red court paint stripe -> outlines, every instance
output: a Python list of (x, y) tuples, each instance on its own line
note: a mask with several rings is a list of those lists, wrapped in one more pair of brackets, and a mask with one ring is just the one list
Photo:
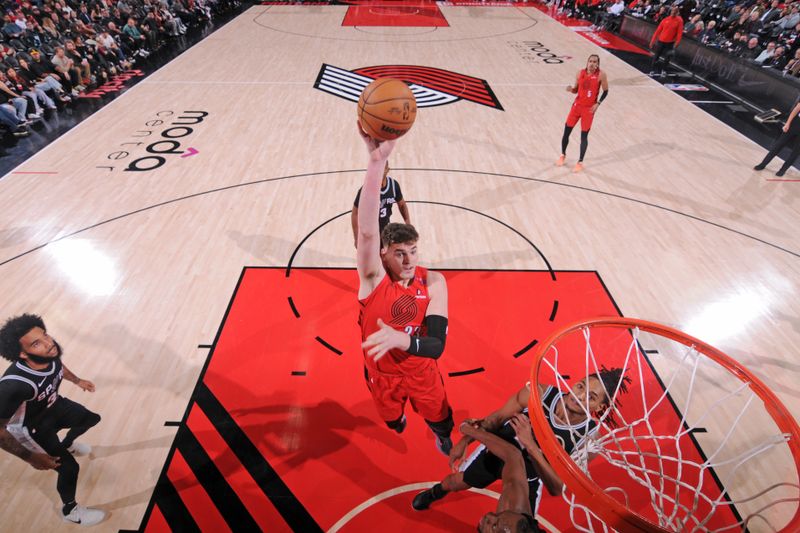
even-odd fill
[(25, 171), (17, 171), (15, 172), (11, 172), (11, 174), (58, 174), (58, 172), (45, 172)]
[[(366, 26), (389, 27), (449, 27), (448, 23), (444, 16), (436, 5), (428, 5), (412, 4), (396, 5), (381, 3), (376, 3), (368, 5), (349, 6), (341, 26)], [(382, 9), (394, 10), (381, 12)]]
[(144, 533), (160, 533), (164, 532), (166, 533), (171, 532), (171, 530), (157, 504), (155, 505), (149, 518), (147, 525), (144, 530)]
[(460, 87), (471, 87), (485, 90), (485, 84), (484, 80), (445, 73), (434, 70), (422, 70), (411, 67), (382, 67), (373, 69), (364, 69), (364, 74), (370, 75), (375, 78), (385, 76), (401, 77), (409, 81), (416, 82), (423, 79), (427, 82), (443, 84), (450, 84)]
[(167, 477), (171, 481), (188, 510), (200, 528), (205, 531), (231, 531), (224, 519), (205, 490), (199, 483), (185, 459), (179, 451), (176, 450), (167, 472)]
[(766, 181), (779, 182), (800, 182), (800, 179), (785, 179), (771, 178), (767, 178)]
[(371, 76), (376, 78), (384, 76), (396, 77), (408, 82), (414, 83), (455, 96), (468, 98), (473, 101), (477, 101), (493, 106), (497, 103), (487, 94), (487, 89), (482, 79), (479, 83), (475, 83), (459, 78), (453, 78), (449, 80), (435, 73), (428, 75), (423, 74), (413, 69), (403, 70), (405, 69), (390, 68), (392, 69), (383, 69), (375, 73)]
[(431, 73), (446, 78), (450, 78), (473, 81), (478, 84), (482, 84), (484, 80), (472, 76), (443, 70), (438, 68), (410, 65), (387, 65), (383, 66), (376, 66), (363, 68), (355, 70), (355, 72), (367, 74), (371, 72), (377, 72), (387, 70), (407, 71), (415, 73)]
[(187, 420), (187, 425), (224, 477), (259, 526), (271, 532), (290, 532), (291, 530), (276, 509), (228, 446), (203, 411), (195, 406), (192, 410)]

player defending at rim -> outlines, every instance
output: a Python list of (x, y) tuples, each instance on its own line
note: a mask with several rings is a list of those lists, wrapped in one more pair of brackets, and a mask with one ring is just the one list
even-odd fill
[(445, 347), (447, 328), (447, 286), (442, 274), (417, 266), (417, 233), (412, 225), (389, 223), (380, 235), (378, 217), (380, 186), (385, 165), (397, 141), (378, 141), (365, 134), (359, 125), (359, 131), (367, 148), (369, 158), (358, 211), (357, 266), (359, 281), (360, 323), (365, 360), (365, 377), (377, 409), (389, 428), (401, 433), (406, 428), (405, 405), (409, 400), (412, 408), (422, 416), (435, 435), (437, 450), (448, 456), (452, 446), (450, 436), (453, 426), (453, 418), (437, 363)]
[(514, 533), (533, 533), (542, 532), (533, 516), (534, 512), (531, 507), (526, 469), (522, 454), (518, 449), (499, 437), (486, 431), (475, 424), (465, 421), (460, 425), (460, 430), (466, 438), (480, 441), (483, 446), (502, 461), (502, 491), (496, 507), (496, 512), (489, 512), (482, 517), (478, 525), (478, 533), (492, 533), (500, 531)]
[[(600, 57), (593, 53), (588, 59), (586, 68), (579, 71), (577, 75), (575, 84), (568, 86), (566, 90), (577, 95), (566, 120), (562, 141), (562, 153), (556, 163), (557, 166), (563, 166), (566, 158), (566, 152), (571, 132), (579, 119), (581, 122), (581, 138), (579, 159), (572, 172), (579, 172), (583, 170), (583, 162), (588, 144), (588, 135), (591, 128), (594, 116), (599, 106), (608, 95), (608, 82), (605, 72), (600, 70)], [(602, 88), (602, 94), (597, 95)]]
[[(544, 414), (554, 432), (570, 454), (584, 445), (584, 439), (596, 431), (597, 421), (610, 406), (612, 402), (608, 394), (614, 396), (617, 390), (622, 393), (627, 392), (627, 384), (630, 380), (621, 369), (601, 367), (597, 373), (572, 385), (572, 393), (560, 391), (557, 387), (538, 385)], [(529, 486), (530, 506), (535, 515), (540, 499), (542, 484), (551, 495), (561, 494), (563, 486), (562, 481), (546, 460), (532, 432), (528, 412), (528, 404), (530, 397), (530, 382), (508, 399), (502, 407), (481, 420), (470, 419), (465, 422), (492, 434), (513, 445), (522, 452)], [(503, 471), (503, 459), (495, 454), (491, 449), (481, 446), (463, 463), (467, 447), (474, 439), (472, 435), (466, 434), (453, 448), (450, 455), (450, 464), (453, 472), (431, 488), (417, 494), (412, 503), (413, 508), (419, 511), (428, 509), (433, 502), (442, 498), (449, 492), (466, 490), (470, 488), (484, 488), (500, 478)], [(605, 421), (614, 426), (614, 419), (609, 415)]]

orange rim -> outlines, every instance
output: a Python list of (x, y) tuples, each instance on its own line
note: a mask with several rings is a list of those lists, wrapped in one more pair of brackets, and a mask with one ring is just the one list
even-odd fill
[[(600, 327), (626, 329), (636, 328), (665, 337), (689, 347), (693, 347), (700, 353), (713, 360), (736, 376), (742, 382), (749, 383), (750, 388), (764, 403), (765, 407), (781, 431), (790, 436), (787, 442), (795, 463), (795, 468), (800, 478), (800, 427), (780, 400), (762, 381), (732, 358), (710, 345), (685, 333), (670, 327), (639, 319), (619, 317), (598, 317), (578, 321), (556, 331), (534, 349), (530, 383), (536, 384), (542, 360), (551, 346), (574, 331), (585, 328)], [(606, 494), (603, 489), (590, 479), (570, 457), (556, 439), (539, 406), (542, 400), (538, 387), (532, 385), (529, 403), (530, 420), (537, 440), (546, 458), (579, 502), (588, 508), (609, 526), (622, 532), (666, 532), (670, 531), (649, 521)], [(792, 533), (800, 530), (800, 505), (793, 517), (780, 533)]]

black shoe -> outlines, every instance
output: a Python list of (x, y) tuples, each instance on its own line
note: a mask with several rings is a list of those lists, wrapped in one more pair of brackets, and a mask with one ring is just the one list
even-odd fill
[(448, 458), (453, 445), (452, 441), (449, 437), (443, 438), (436, 436), (436, 447), (441, 453)]
[(752, 168), (755, 169), (753, 170), (760, 171), (766, 168), (766, 165), (760, 163)]
[(782, 168), (783, 169), (778, 170), (775, 174), (777, 176), (781, 177), (785, 175), (786, 170)]
[(433, 488), (426, 490), (419, 493), (415, 496), (412, 502), (412, 506), (415, 510), (420, 511), (427, 510), (433, 502), (442, 498), (435, 496)]
[(394, 430), (399, 434), (403, 433), (407, 425), (407, 419), (405, 415), (403, 415), (401, 420), (398, 425)]

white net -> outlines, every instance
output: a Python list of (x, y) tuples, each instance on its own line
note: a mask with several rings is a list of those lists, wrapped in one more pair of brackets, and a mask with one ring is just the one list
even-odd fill
[[(539, 385), (554, 385), (563, 396), (554, 410), (564, 418), (593, 417), (598, 427), (585, 441), (583, 433), (570, 432), (572, 459), (600, 490), (655, 526), (675, 532), (720, 531), (781, 531), (797, 512), (800, 493), (796, 464), (787, 444), (788, 435), (781, 432), (761, 399), (747, 383), (691, 345), (687, 346), (663, 336), (638, 329), (583, 327), (558, 340), (544, 354), (537, 373)], [(600, 519), (602, 513), (581, 503), (565, 481), (564, 500), (569, 506), (572, 523), (578, 531), (609, 531), (613, 529)], [(599, 383), (608, 408), (598, 408), (592, 403), (590, 379)]]

